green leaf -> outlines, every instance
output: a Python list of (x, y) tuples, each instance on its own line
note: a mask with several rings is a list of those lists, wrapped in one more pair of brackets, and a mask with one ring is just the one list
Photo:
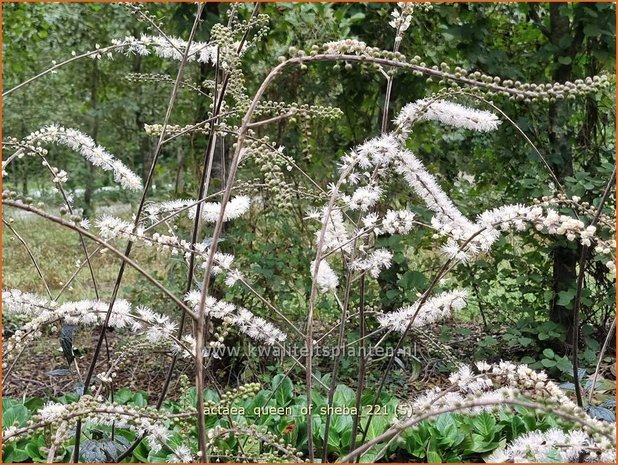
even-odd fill
[(132, 401), (132, 405), (133, 404), (139, 407), (146, 407), (148, 403), (147, 400), (145, 393), (141, 392), (141, 391), (134, 394)]
[(374, 452), (368, 452), (364, 454), (363, 454), (359, 461), (361, 463), (375, 463), (376, 453)]
[(5, 429), (11, 426), (15, 425), (19, 426), (23, 426), (30, 416), (30, 413), (26, 407), (22, 405), (18, 404), (11, 407), (7, 409), (2, 411), (2, 428)]
[(293, 386), (292, 382), (289, 377), (282, 374), (279, 374), (273, 378), (272, 387), (275, 393), (274, 397), (278, 406), (285, 406), (292, 400), (293, 394)]
[(565, 291), (560, 291), (558, 294), (558, 305), (566, 307), (570, 306), (571, 303), (576, 293), (576, 289), (572, 288)]
[(26, 445), (25, 450), (26, 454), (27, 453), (29, 458), (36, 462), (46, 459), (46, 457), (41, 453), (40, 446), (36, 443), (30, 442)]
[(329, 431), (328, 443), (329, 449), (335, 452), (340, 452), (341, 440), (340, 442), (339, 434), (331, 428)]
[(519, 344), (525, 347), (531, 344), (534, 341), (530, 338), (526, 337), (519, 337), (518, 340)]
[(336, 388), (333, 399), (333, 403), (335, 406), (346, 407), (353, 407), (355, 404), (355, 392), (349, 387), (342, 384), (339, 384)]
[(542, 359), (540, 362), (544, 367), (549, 368), (556, 366), (556, 362), (555, 360), (547, 359)]
[(366, 439), (369, 440), (373, 439), (383, 433), (387, 427), (385, 418), (383, 416), (375, 415), (372, 418), (371, 422), (367, 431)]
[(571, 374), (573, 371), (573, 367), (571, 362), (569, 358), (565, 356), (563, 356), (556, 359), (556, 368), (565, 373), (567, 373)]
[(486, 441), (483, 436), (476, 434), (472, 434), (472, 441), (473, 441), (471, 450), (472, 452), (481, 453), (488, 452), (493, 450), (497, 447), (497, 443), (492, 441)]
[(442, 463), (442, 459), (440, 455), (434, 450), (429, 450), (427, 453), (427, 463)]
[(543, 355), (547, 358), (551, 359), (555, 357), (555, 353), (551, 348), (547, 348), (543, 350)]
[(129, 389), (125, 388), (120, 388), (114, 395), (114, 402), (120, 404), (125, 404), (130, 401), (133, 397), (133, 394)]
[(3, 463), (15, 463), (28, 461), (29, 457), (28, 453), (25, 450), (17, 449), (12, 450), (3, 457)]
[(490, 437), (493, 438), (496, 430), (496, 422), (495, 418), (491, 415), (485, 412), (472, 419), (472, 424), (476, 431), (478, 431), (482, 436), (486, 438)]
[(351, 430), (352, 426), (352, 419), (351, 415), (333, 415), (331, 418), (331, 422), (332, 428), (336, 431), (341, 434), (347, 430)]

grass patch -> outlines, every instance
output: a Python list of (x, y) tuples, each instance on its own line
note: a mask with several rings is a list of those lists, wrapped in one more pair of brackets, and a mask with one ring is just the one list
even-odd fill
[[(69, 229), (33, 215), (16, 214), (5, 211), (3, 216), (14, 219), (12, 225), (16, 232), (24, 239), (38, 263), (46, 282), (55, 297), (85, 258), (78, 234)], [(45, 287), (25, 247), (6, 226), (2, 231), (3, 249), (3, 288), (17, 288), (23, 291), (46, 295)], [(91, 260), (101, 300), (109, 299), (121, 262), (118, 257), (109, 252), (96, 253)], [(64, 291), (62, 300), (95, 299), (95, 295), (92, 278), (87, 264), (79, 272), (68, 288)], [(167, 274), (168, 262), (165, 256), (157, 256), (153, 249), (148, 249), (137, 246), (131, 256), (138, 263), (148, 263), (145, 267), (149, 273), (163, 281)], [(144, 286), (144, 280), (140, 279), (139, 273), (127, 266), (120, 295), (131, 292), (136, 285)], [(90, 253), (96, 249), (97, 244), (86, 239), (86, 247)], [(114, 246), (122, 250), (126, 241), (115, 241)]]

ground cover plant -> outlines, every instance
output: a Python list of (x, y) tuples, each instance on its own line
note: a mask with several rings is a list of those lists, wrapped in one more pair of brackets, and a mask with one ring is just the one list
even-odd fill
[(2, 446), (4, 462), (615, 462), (615, 456), (615, 5), (608, 3), (565, 4), (291, 3), (84, 4), (4, 3), (3, 8), (3, 352)]

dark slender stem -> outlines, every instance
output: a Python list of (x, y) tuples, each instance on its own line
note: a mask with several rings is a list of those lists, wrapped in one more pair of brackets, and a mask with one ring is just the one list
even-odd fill
[(2, 219), (3, 224), (10, 230), (25, 248), (38, 274), (42, 281), (45, 288), (47, 294), (53, 301), (53, 297), (50, 290), (48, 285), (42, 273), (42, 271), (33, 253), (30, 248), (27, 244), (25, 240), (19, 235), (12, 225), (7, 222), (6, 220)]
[(152, 284), (160, 290), (184, 312), (194, 319), (194, 312), (156, 279), (147, 272), (135, 261), (121, 252), (113, 246), (91, 233), (91, 232), (61, 218), (34, 207), (12, 200), (3, 200), (2, 205), (16, 208), (33, 213), (41, 217), (73, 230), (81, 234), (85, 237), (97, 243), (121, 259), (125, 263), (133, 268)]
[[(141, 220), (141, 216), (148, 193), (150, 187), (152, 183), (157, 162), (161, 151), (162, 143), (175, 101), (183, 71), (186, 63), (189, 50), (199, 23), (204, 4), (198, 4), (196, 17), (188, 40), (186, 48), (179, 66), (176, 81), (169, 100), (161, 134), (153, 158), (140, 202), (135, 217), (134, 228), (136, 230)], [(90, 381), (91, 381), (104, 338), (104, 335), (111, 316), (113, 306), (117, 297), (127, 261), (123, 261), (120, 267), (116, 281), (113, 290), (108, 310), (95, 350), (85, 381), (84, 394), (87, 392)], [(129, 258), (134, 242), (129, 240), (126, 247), (124, 255)]]
[[(583, 400), (579, 377), (578, 354), (579, 330), (581, 303), (582, 292), (588, 253), (588, 245), (583, 245), (581, 251), (579, 263), (579, 273), (577, 279), (576, 292), (573, 310), (573, 332), (572, 339), (573, 349), (572, 360), (574, 383), (577, 403), (579, 407), (583, 407)], [(603, 207), (615, 183), (616, 175), (616, 168), (615, 166), (613, 172), (599, 203), (597, 211), (589, 226), (596, 226), (602, 212)]]
[[(229, 81), (229, 74), (225, 75), (220, 94), (217, 92), (219, 75), (219, 58), (218, 51), (215, 72), (215, 80), (212, 116), (198, 125), (210, 124), (210, 134), (204, 155), (203, 164), (204, 168), (200, 181), (197, 201), (192, 205), (185, 207), (186, 209), (196, 205), (196, 213), (193, 224), (191, 244), (195, 244), (198, 240), (201, 223), (201, 209), (204, 201), (210, 197), (207, 195), (212, 168), (215, 143), (215, 121), (224, 116), (234, 112), (220, 113)], [(157, 409), (160, 409), (167, 395), (177, 360), (178, 355), (175, 354), (169, 366), (163, 388), (157, 402)], [(195, 254), (193, 247), (189, 258), (188, 273), (186, 283), (186, 293), (193, 288), (193, 281)], [(130, 455), (145, 436), (141, 434), (125, 452), (118, 457), (118, 461), (122, 460)], [(178, 339), (183, 334), (186, 320), (186, 314), (182, 313), (178, 330)], [(238, 51), (241, 50), (248, 34), (247, 29), (240, 43)], [(172, 217), (180, 211), (177, 211), (155, 224), (158, 224)], [(163, 144), (167, 143), (171, 138), (163, 139)], [(202, 365), (198, 368), (196, 364), (196, 372), (201, 371)], [(198, 419), (198, 430), (203, 422)], [(253, 15), (257, 14), (257, 3)], [(196, 363), (202, 362), (198, 357)], [(163, 136), (165, 131), (161, 131)], [(199, 398), (200, 394), (196, 392)]]
[(366, 343), (365, 334), (366, 330), (365, 325), (365, 282), (366, 278), (363, 273), (359, 284), (360, 300), (359, 307), (360, 305), (359, 323), (360, 327), (359, 332), (360, 354), (361, 354), (358, 379), (355, 402), (356, 413), (353, 418), (351, 442), (349, 451), (354, 450), (356, 443), (356, 437), (361, 416), (361, 407), (362, 393), (364, 386), (368, 356), (365, 352), (366, 350)]
[[(134, 231), (136, 230), (141, 220), (141, 216), (145, 203), (154, 175), (155, 169), (162, 147), (166, 129), (170, 118), (188, 55), (191, 44), (199, 23), (204, 4), (198, 4), (196, 17), (188, 40), (186, 48), (179, 66), (177, 75), (169, 101), (161, 133), (158, 141), (138, 208), (135, 216)], [(84, 395), (87, 393), (90, 382), (92, 378), (105, 336), (105, 332), (110, 319), (113, 307), (124, 275), (125, 268), (127, 261), (122, 261), (114, 286), (108, 309), (95, 350), (84, 384)], [(79, 441), (81, 434), (81, 420), (78, 420), (76, 430), (76, 444), (72, 455), (72, 459), (76, 464), (79, 459)], [(134, 242), (130, 239), (127, 244), (124, 255), (129, 258)]]
[[(341, 320), (338, 337), (338, 348), (337, 355), (334, 361), (331, 377), (331, 381), (328, 393), (327, 402), (328, 407), (332, 405), (338, 376), (340, 362), (343, 350), (345, 347), (344, 341), (345, 331), (345, 323), (347, 319), (347, 313), (349, 304), (352, 280), (352, 273), (350, 272), (347, 277), (346, 284), (345, 297), (343, 305)], [(322, 463), (326, 463), (328, 455), (329, 435), (332, 416), (331, 409), (329, 409), (325, 420), (324, 441), (322, 455)]]

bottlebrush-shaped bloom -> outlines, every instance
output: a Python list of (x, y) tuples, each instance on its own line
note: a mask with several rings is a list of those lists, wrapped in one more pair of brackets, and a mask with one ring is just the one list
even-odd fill
[(379, 316), (378, 319), (379, 324), (384, 328), (403, 333), (412, 319), (414, 318), (412, 326), (423, 326), (446, 317), (454, 310), (458, 310), (464, 307), (466, 303), (467, 292), (463, 290), (457, 290), (455, 291), (449, 291), (428, 299), (421, 306), (419, 301), (410, 306), (404, 307), (397, 311)]
[(450, 126), (484, 132), (495, 131), (501, 122), (496, 115), (490, 112), (471, 108), (455, 103), (442, 100), (423, 99), (408, 104), (402, 109), (395, 122), (401, 129), (405, 131), (409, 130), (414, 123), (418, 121), (437, 121)]
[(51, 125), (43, 128), (31, 134), (26, 138), (28, 142), (48, 143), (52, 143), (65, 146), (77, 152), (91, 163), (96, 166), (113, 173), (114, 179), (122, 188), (135, 191), (142, 189), (142, 182), (139, 176), (132, 172), (129, 168), (99, 145), (90, 137), (76, 129), (72, 129)]

